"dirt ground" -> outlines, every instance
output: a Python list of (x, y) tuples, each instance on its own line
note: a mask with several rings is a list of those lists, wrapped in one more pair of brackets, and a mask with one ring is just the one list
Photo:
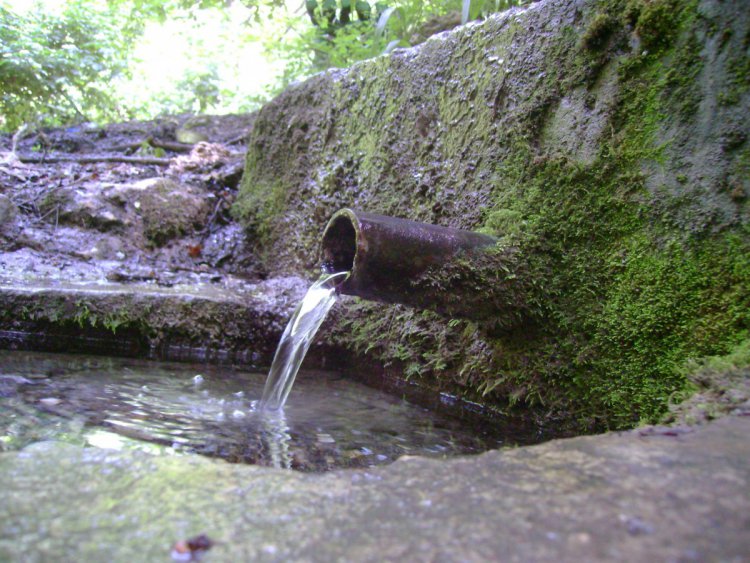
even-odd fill
[(229, 273), (251, 279), (259, 278), (241, 228), (232, 223), (229, 213), (243, 169), (246, 138), (254, 123), (254, 114), (221, 116), (179, 116), (144, 122), (131, 122), (100, 127), (88, 124), (63, 129), (41, 130), (0, 138), (0, 277), (16, 277), (22, 270), (29, 276), (93, 280), (100, 277), (119, 282), (152, 280), (163, 285), (173, 284), (178, 277), (216, 277)]

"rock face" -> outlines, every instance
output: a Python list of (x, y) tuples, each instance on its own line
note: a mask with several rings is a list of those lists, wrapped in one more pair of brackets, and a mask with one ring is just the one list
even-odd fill
[(133, 451), (103, 450), (50, 442), (37, 443), (20, 452), (0, 453), (0, 560), (34, 560), (101, 561), (167, 560), (172, 545), (205, 533), (214, 545), (207, 557), (212, 561), (679, 561), (742, 561), (749, 551), (750, 491), (750, 418), (730, 417), (689, 432), (656, 428), (615, 435), (559, 440), (542, 445), (445, 461), (406, 457), (384, 468), (313, 475), (219, 462), (199, 457), (157, 457)]
[[(316, 265), (320, 234), (328, 218), (341, 206), (487, 232), (517, 249), (527, 307), (524, 318), (509, 330), (502, 322), (478, 324), (398, 307), (356, 302), (342, 307), (326, 338), (382, 364), (391, 364), (428, 384), (502, 404), (526, 404), (592, 425), (628, 426), (639, 420), (655, 420), (665, 411), (669, 397), (685, 389), (686, 379), (679, 368), (687, 358), (726, 353), (745, 335), (750, 324), (750, 145), (748, 141), (750, 101), (750, 14), (741, 0), (721, 2), (547, 0), (433, 37), (418, 47), (319, 75), (284, 92), (260, 111), (249, 140), (245, 174), (235, 211), (260, 247), (260, 257), (270, 273), (300, 273)], [(480, 294), (493, 277), (478, 272), (475, 286)]]

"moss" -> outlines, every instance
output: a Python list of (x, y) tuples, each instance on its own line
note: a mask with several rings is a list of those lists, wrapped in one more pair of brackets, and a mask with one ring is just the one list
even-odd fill
[[(339, 324), (330, 324), (330, 341), (381, 364), (398, 364), (410, 378), (497, 405), (539, 409), (551, 417), (577, 419), (582, 427), (629, 427), (643, 420), (657, 421), (672, 398), (688, 389), (690, 383), (681, 368), (688, 358), (724, 353), (749, 331), (750, 233), (736, 226), (712, 223), (710, 218), (696, 227), (680, 216), (699, 209), (713, 193), (700, 195), (692, 175), (677, 167), (662, 133), (694, 121), (702, 92), (694, 84), (704, 70), (700, 54), (705, 35), (695, 2), (603, 0), (595, 3), (597, 16), (538, 35), (529, 49), (523, 41), (523, 25), (510, 19), (489, 19), (483, 26), (504, 26), (501, 34), (476, 32), (475, 42), (429, 42), (413, 56), (383, 58), (329, 81), (325, 100), (308, 93), (303, 111), (320, 114), (325, 133), (305, 141), (297, 170), (315, 161), (314, 172), (293, 185), (288, 174), (278, 186), (263, 176), (263, 170), (286, 160), (302, 143), (264, 154), (251, 148), (243, 198), (260, 216), (248, 220), (253, 230), (267, 220), (267, 242), (299, 256), (315, 252), (320, 226), (337, 207), (348, 205), (424, 221), (480, 230), (501, 237), (503, 245), (515, 249), (513, 270), (522, 274), (523, 304), (516, 316), (493, 323), (478, 323), (395, 306), (356, 302), (340, 309)], [(578, 132), (591, 125), (594, 151), (583, 163), (541, 137), (557, 107), (583, 99)], [(490, 299), (507, 281), (498, 270), (486, 272), (474, 265), (420, 280), (427, 284), (442, 283), (444, 275), (475, 283), (477, 297)], [(307, 220), (292, 231), (269, 201), (279, 201)], [(275, 104), (260, 121), (283, 122)], [(642, 48), (630, 51), (633, 30), (641, 37)], [(423, 60), (404, 73), (409, 57)], [(520, 87), (512, 81), (515, 72), (525, 74)], [(442, 60), (433, 73), (432, 49)], [(651, 185), (660, 174), (663, 190)], [(446, 55), (461, 63), (445, 66)], [(738, 163), (743, 147), (733, 146)], [(607, 83), (598, 76), (607, 67)], [(445, 78), (445, 67), (458, 76)]]
[(131, 197), (136, 198), (140, 203), (139, 212), (142, 218), (144, 234), (151, 243), (156, 246), (161, 246), (177, 237), (190, 233), (195, 229), (201, 227), (207, 218), (210, 209), (204, 198), (192, 192), (190, 188), (182, 187), (170, 179), (161, 178), (149, 181), (143, 185), (143, 189), (132, 192)]
[(750, 55), (748, 55), (746, 51), (737, 53), (730, 59), (727, 65), (727, 71), (726, 86), (720, 97), (720, 102), (724, 105), (736, 105), (740, 100), (741, 96), (747, 92), (750, 87)]
[(679, 18), (680, 10), (676, 0), (643, 0), (638, 11), (638, 18), (635, 25), (635, 30), (641, 40), (643, 47), (653, 52), (657, 52), (664, 48), (668, 47), (676, 36), (679, 28)]
[(269, 186), (258, 186), (250, 192), (248, 196), (240, 200), (232, 209), (233, 215), (244, 222), (249, 229), (256, 235), (261, 246), (265, 245), (270, 243), (275, 224), (279, 213), (283, 210), (286, 198), (286, 191), (281, 181)]
[(628, 0), (622, 8), (622, 19), (625, 24), (633, 28), (636, 26), (643, 7), (643, 0)]
[(525, 230), (526, 222), (521, 212), (513, 209), (501, 208), (495, 208), (488, 214), (482, 231), (488, 234), (493, 234), (505, 237), (515, 237), (521, 234)]
[[(661, 163), (664, 149), (655, 142), (658, 130), (671, 114), (688, 116), (697, 102), (685, 99), (683, 90), (701, 68), (694, 60), (699, 50), (693, 32), (671, 37), (672, 48), (661, 42), (662, 55), (635, 55), (620, 66), (621, 96), (610, 118), (615, 134), (602, 144), (596, 161), (587, 167), (562, 156), (538, 155), (522, 134), (511, 140), (512, 151), (500, 166), (496, 206), (488, 213), (484, 228), (500, 235), (506, 228), (515, 235), (521, 253), (527, 257), (530, 276), (537, 279), (536, 294), (529, 299), (540, 304), (544, 316), (522, 347), (509, 336), (487, 334), (497, 356), (504, 357), (504, 366), (492, 361), (482, 375), (484, 392), (574, 413), (590, 424), (625, 428), (641, 420), (656, 421), (666, 409), (670, 395), (685, 389), (688, 383), (679, 368), (686, 358), (724, 351), (750, 328), (750, 281), (748, 232), (693, 235), (675, 228), (672, 207), (684, 194), (648, 193), (641, 170), (644, 162)], [(692, 20), (689, 9), (671, 16), (686, 26)], [(529, 358), (528, 349), (533, 348), (537, 357)]]
[(640, 236), (629, 245), (627, 262), (623, 272), (616, 277), (605, 297), (603, 309), (596, 319), (594, 346), (599, 357), (595, 363), (602, 372), (608, 373), (607, 378), (589, 388), (590, 396), (606, 397), (606, 407), (616, 413), (612, 418), (621, 424), (632, 421), (634, 411), (643, 419), (654, 421), (665, 411), (670, 394), (684, 389), (687, 383), (679, 368), (686, 358), (724, 352), (750, 329), (750, 245), (745, 237), (726, 235), (711, 240), (684, 244), (673, 242), (662, 248)]
[(689, 384), (685, 391), (671, 396), (669, 410), (662, 420), (667, 423), (696, 424), (731, 413), (750, 414), (750, 338), (739, 343), (725, 355), (704, 357), (687, 361), (681, 369)]
[(679, 42), (674, 51), (674, 59), (664, 75), (664, 95), (675, 108), (674, 114), (683, 119), (689, 119), (697, 112), (701, 99), (701, 89), (698, 80), (704, 66), (701, 56), (701, 45), (696, 31), (692, 30), (680, 38)]
[(593, 17), (588, 26), (582, 35), (580, 41), (583, 48), (591, 50), (597, 50), (605, 47), (612, 33), (616, 27), (616, 20), (609, 15), (604, 13), (599, 13)]

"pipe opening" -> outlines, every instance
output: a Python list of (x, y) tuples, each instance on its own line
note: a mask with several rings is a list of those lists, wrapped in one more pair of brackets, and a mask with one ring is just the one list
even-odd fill
[(357, 232), (350, 216), (343, 214), (332, 218), (323, 235), (322, 248), (323, 269), (329, 273), (344, 272), (349, 272), (353, 270), (357, 246), (356, 242)]

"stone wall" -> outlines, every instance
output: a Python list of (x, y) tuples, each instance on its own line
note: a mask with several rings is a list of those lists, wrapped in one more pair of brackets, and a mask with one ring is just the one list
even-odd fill
[[(547, 0), (433, 37), (422, 45), (314, 77), (285, 91), (260, 111), (249, 142), (244, 179), (235, 212), (251, 234), (266, 270), (272, 275), (310, 273), (317, 263), (319, 236), (329, 216), (343, 206), (489, 233), (518, 249), (528, 305), (523, 319), (510, 328), (503, 322), (476, 323), (408, 309), (348, 300), (323, 338), (430, 385), (503, 406), (533, 406), (546, 414), (587, 425), (620, 427), (660, 417), (670, 400), (688, 388), (683, 366), (686, 359), (727, 352), (750, 331), (750, 152), (748, 114), (750, 107), (750, 16), (743, 1), (611, 0)], [(477, 283), (491, 284), (479, 272)]]

